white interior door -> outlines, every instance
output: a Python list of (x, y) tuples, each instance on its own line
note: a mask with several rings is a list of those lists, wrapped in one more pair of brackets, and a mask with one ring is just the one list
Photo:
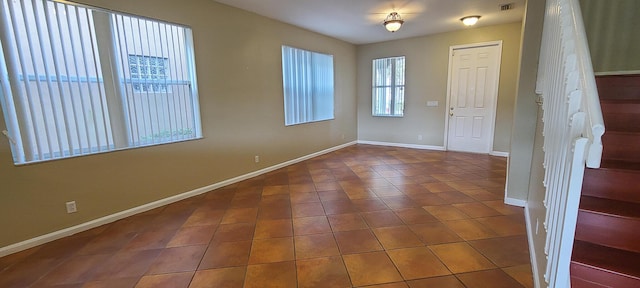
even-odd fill
[(492, 44), (486, 44), (478, 46), (460, 46), (452, 47), (450, 56), (449, 95), (449, 107), (447, 137), (447, 150), (481, 153), (490, 153), (493, 145), (498, 82), (500, 69), (501, 43), (497, 42)]

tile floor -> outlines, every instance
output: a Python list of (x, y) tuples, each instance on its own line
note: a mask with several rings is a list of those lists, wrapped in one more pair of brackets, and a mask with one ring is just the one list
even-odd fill
[(503, 204), (506, 159), (492, 156), (361, 145), (356, 145), (192, 198), (131, 217), (15, 254), (0, 258), (0, 287), (346, 287), (509, 287), (533, 287), (523, 210)]

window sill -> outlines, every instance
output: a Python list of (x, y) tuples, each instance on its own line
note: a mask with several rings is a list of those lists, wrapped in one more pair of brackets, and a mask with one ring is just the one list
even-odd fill
[(403, 115), (372, 115), (372, 117), (390, 118), (402, 118), (405, 116)]

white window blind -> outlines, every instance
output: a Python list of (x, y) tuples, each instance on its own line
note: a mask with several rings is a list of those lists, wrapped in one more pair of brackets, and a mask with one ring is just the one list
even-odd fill
[(372, 116), (392, 116), (399, 117), (403, 116), (404, 106), (405, 67), (405, 56), (395, 57), (376, 59), (373, 60), (372, 97)]
[(334, 81), (333, 56), (304, 50), (286, 46), (282, 46), (283, 79), (284, 99), (285, 125), (292, 125), (310, 122), (326, 120), (334, 118)]
[(0, 35), (2, 57), (1, 62), (2, 104), (7, 126), (6, 135), (10, 138), (15, 164), (34, 162), (142, 146), (201, 138), (200, 123), (191, 30), (182, 26), (66, 2), (43, 0), (24, 1), (2, 0)]

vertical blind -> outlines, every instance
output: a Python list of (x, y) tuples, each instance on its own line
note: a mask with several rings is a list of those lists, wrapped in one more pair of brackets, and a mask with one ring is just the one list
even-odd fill
[(282, 46), (283, 83), (284, 99), (285, 125), (292, 125), (310, 122), (326, 120), (334, 118), (334, 83), (333, 56), (304, 50), (286, 46)]
[(395, 57), (376, 59), (373, 60), (372, 99), (372, 114), (375, 116), (403, 116), (404, 106), (405, 67), (405, 56)]
[(171, 142), (201, 137), (190, 28), (65, 2), (46, 0), (18, 1), (2, 0), (0, 39), (2, 46), (2, 105), (8, 128), (4, 133), (10, 137), (15, 164), (48, 160), (147, 145)]

